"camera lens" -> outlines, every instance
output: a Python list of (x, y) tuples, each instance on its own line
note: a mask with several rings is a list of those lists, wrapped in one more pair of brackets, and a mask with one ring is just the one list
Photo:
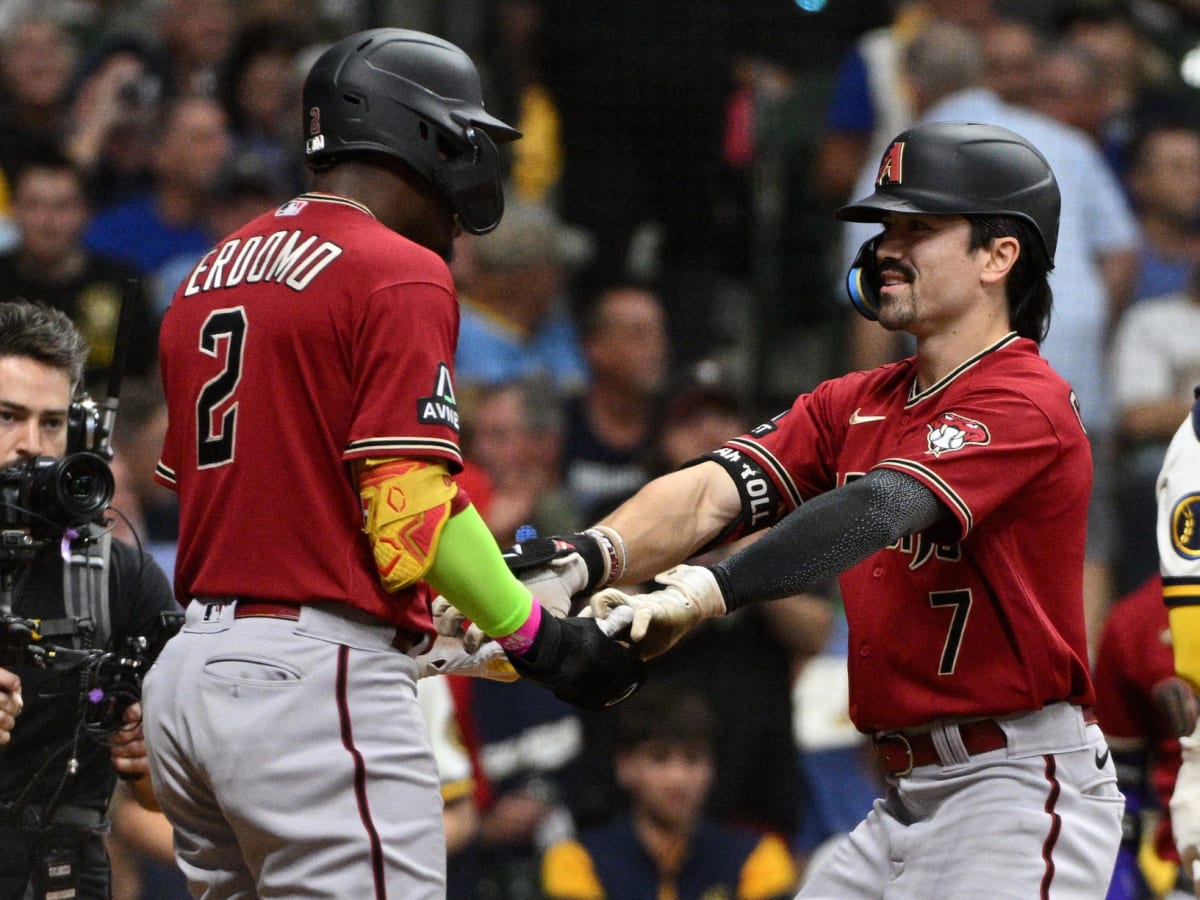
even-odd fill
[(55, 490), (61, 509), (73, 520), (82, 523), (103, 512), (112, 498), (115, 485), (111, 471), (102, 458), (86, 452), (73, 454), (61, 460), (55, 483)]

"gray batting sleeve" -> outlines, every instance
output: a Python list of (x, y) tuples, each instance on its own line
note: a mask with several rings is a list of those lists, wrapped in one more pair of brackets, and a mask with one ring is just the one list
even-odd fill
[(789, 513), (757, 541), (711, 567), (724, 593), (727, 609), (732, 610), (752, 602), (781, 599), (812, 588), (904, 537), (952, 519), (951, 513), (930, 489), (913, 477), (893, 470), (877, 469), (845, 485), (815, 497)]

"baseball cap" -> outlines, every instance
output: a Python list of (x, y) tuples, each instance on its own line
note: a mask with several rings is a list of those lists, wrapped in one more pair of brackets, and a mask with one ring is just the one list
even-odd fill
[(550, 206), (544, 203), (517, 201), (507, 204), (500, 222), (495, 230), (479, 238), (475, 244), (475, 257), (479, 268), (492, 271), (508, 271), (550, 263), (568, 269), (576, 269), (590, 260), (594, 251), (593, 239), (586, 230), (564, 223)]

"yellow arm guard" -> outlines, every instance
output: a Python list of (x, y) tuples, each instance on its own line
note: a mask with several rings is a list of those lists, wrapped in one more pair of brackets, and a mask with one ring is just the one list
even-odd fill
[(458, 490), (443, 463), (390, 458), (356, 461), (354, 467), (363, 513), (363, 529), (368, 537), (381, 581), (386, 590), (395, 592), (422, 579), (433, 563), (441, 534), (450, 516), (451, 504)]
[(1194, 691), (1200, 692), (1200, 605), (1170, 606), (1168, 613), (1173, 648), (1176, 673), (1188, 683)]

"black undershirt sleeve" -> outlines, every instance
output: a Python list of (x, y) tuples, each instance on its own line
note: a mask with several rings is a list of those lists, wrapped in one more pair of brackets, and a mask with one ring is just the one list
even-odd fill
[(845, 485), (815, 497), (793, 510), (757, 541), (711, 567), (722, 590), (728, 611), (753, 602), (780, 599), (809, 590), (903, 537), (951, 520), (951, 513), (928, 487), (909, 475), (889, 469), (877, 469)]

